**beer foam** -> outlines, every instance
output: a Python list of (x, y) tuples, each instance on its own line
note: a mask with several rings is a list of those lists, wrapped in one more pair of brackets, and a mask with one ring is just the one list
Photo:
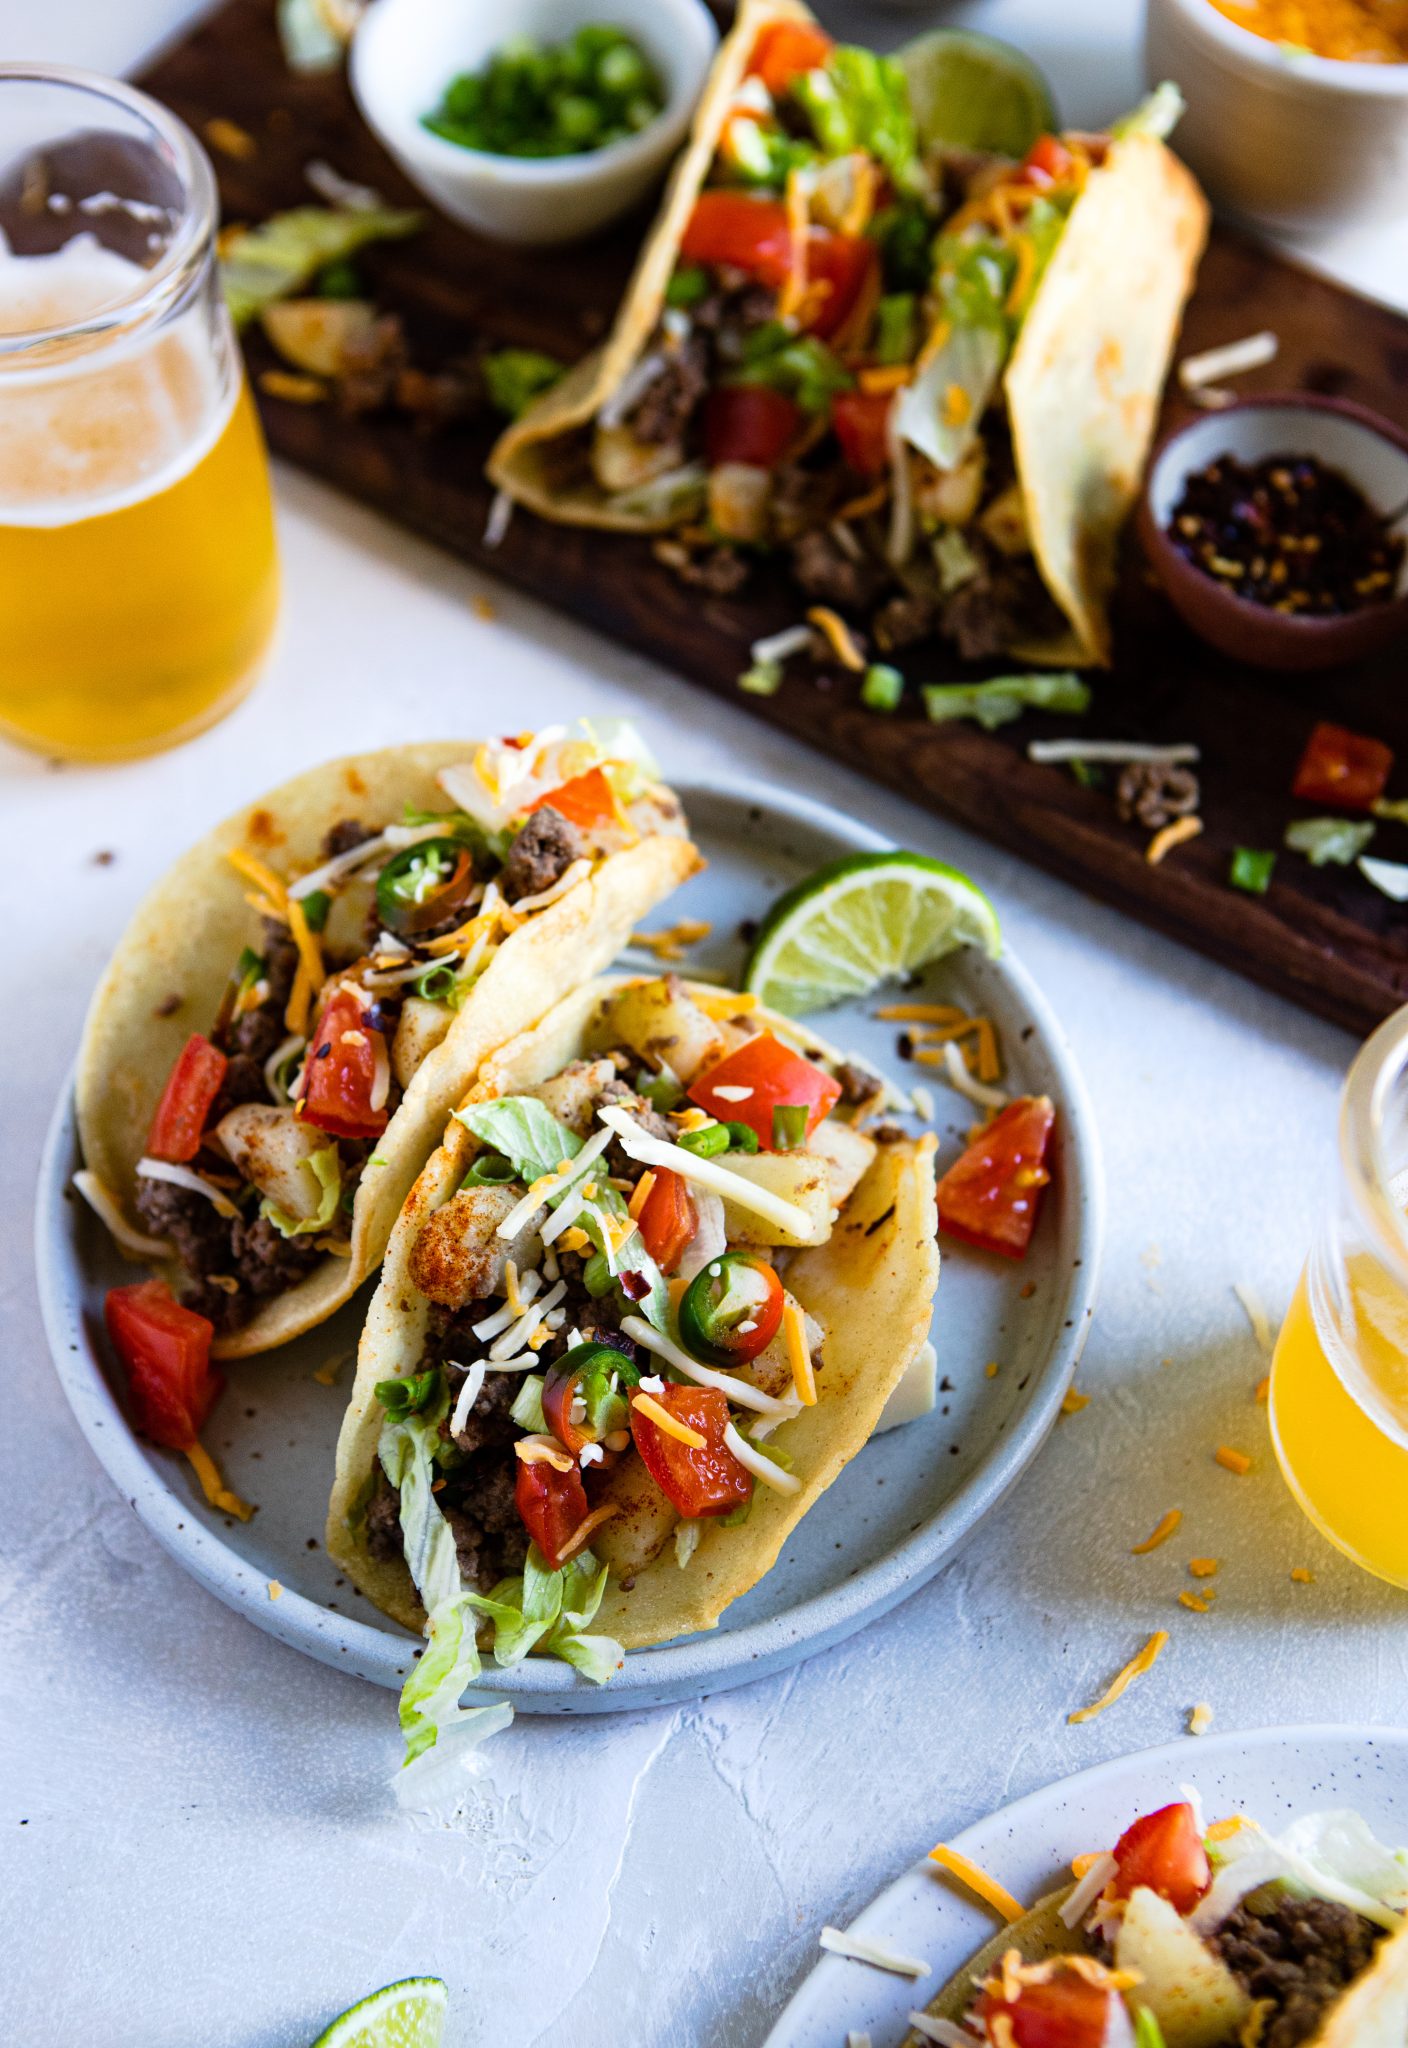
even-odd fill
[[(198, 464), (223, 431), (239, 389), (234, 365), (222, 376), (207, 326), (207, 311), (199, 302), (174, 321), (66, 359), (0, 362), (0, 525), (57, 526), (113, 512), (167, 489)], [(0, 338), (66, 327), (122, 306), (139, 292), (147, 274), (140, 266), (104, 247), (93, 235), (83, 232), (52, 253), (18, 256), (0, 234)]]

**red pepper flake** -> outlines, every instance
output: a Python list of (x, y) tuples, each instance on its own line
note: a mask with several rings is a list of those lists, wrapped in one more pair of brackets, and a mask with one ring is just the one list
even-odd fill
[(1278, 455), (1247, 466), (1228, 453), (1188, 477), (1168, 531), (1175, 547), (1192, 563), (1234, 595), (1283, 614), (1334, 618), (1392, 600), (1397, 591), (1406, 546), (1351, 480), (1312, 456)]

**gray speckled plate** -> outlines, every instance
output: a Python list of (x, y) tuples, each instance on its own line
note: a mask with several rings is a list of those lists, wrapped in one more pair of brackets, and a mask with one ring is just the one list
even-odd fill
[[(1135, 1816), (1176, 1799), (1184, 1783), (1198, 1789), (1208, 1818), (1243, 1810), (1274, 1831), (1304, 1812), (1352, 1806), (1390, 1845), (1408, 1841), (1408, 1730), (1309, 1725), (1183, 1740), (1108, 1762), (1028, 1795), (947, 1840), (1004, 1884), (1021, 1901), (1032, 1902), (1068, 1876), (1072, 1857), (1113, 1841)], [(918, 1982), (826, 1953), (783, 2011), (762, 2048), (841, 2048), (849, 2032), (868, 2034), (875, 2048), (895, 2048), (908, 2031), (907, 2014), (925, 2004), (995, 1932), (995, 1918), (925, 1860), (906, 1871), (852, 1923), (853, 1929), (930, 1965), (932, 1975)]]
[[(1102, 1186), (1097, 1144), (1086, 1093), (1061, 1030), (1031, 980), (1010, 956), (994, 962), (965, 951), (936, 966), (921, 993), (991, 1015), (999, 1027), (1012, 1088), (1051, 1094), (1059, 1109), (1053, 1178), (1030, 1253), (1021, 1264), (947, 1247), (933, 1328), (943, 1386), (935, 1413), (869, 1444), (799, 1528), (772, 1573), (728, 1611), (717, 1630), (632, 1655), (609, 1687), (592, 1688), (561, 1663), (535, 1659), (482, 1683), (530, 1712), (605, 1712), (699, 1696), (778, 1670), (849, 1635), (929, 1578), (1023, 1469), (1056, 1417), (1088, 1330), (1102, 1233)], [(387, 1686), (401, 1685), (414, 1640), (370, 1607), (335, 1571), (321, 1545), (335, 1444), (365, 1300), (282, 1350), (228, 1367), (228, 1387), (205, 1435), (231, 1486), (259, 1509), (246, 1525), (205, 1506), (183, 1461), (137, 1440), (129, 1428), (102, 1334), (102, 1292), (133, 1274), (67, 1183), (79, 1161), (70, 1095), (56, 1111), (35, 1200), (37, 1261), (47, 1331), (61, 1382), (90, 1445), (151, 1532), (210, 1592), (295, 1648)], [(660, 924), (685, 915), (711, 921), (713, 934), (689, 964), (735, 977), (742, 967), (741, 921), (759, 917), (782, 890), (839, 853), (885, 847), (887, 841), (829, 808), (767, 786), (682, 789), (708, 868), (671, 902)], [(829, 1039), (898, 1074), (895, 1031), (853, 1004), (817, 1020)], [(961, 1099), (934, 1085), (942, 1163), (954, 1156), (972, 1113)]]

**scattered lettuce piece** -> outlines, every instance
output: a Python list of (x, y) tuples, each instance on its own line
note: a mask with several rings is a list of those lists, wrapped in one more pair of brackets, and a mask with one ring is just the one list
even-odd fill
[(295, 295), (329, 264), (341, 261), (372, 242), (408, 237), (422, 227), (425, 215), (411, 210), (335, 208), (308, 206), (274, 215), (259, 225), (239, 232), (226, 239), (220, 262), (222, 287), (236, 329), (241, 329), (273, 302)]
[(278, 0), (277, 29), (288, 68), (303, 75), (330, 72), (340, 65), (366, 0)]
[(1109, 132), (1112, 138), (1119, 139), (1134, 135), (1147, 135), (1159, 140), (1166, 140), (1181, 119), (1186, 107), (1184, 96), (1176, 83), (1164, 80), (1132, 110), (1111, 124)]
[(1408, 901), (1408, 865), (1362, 855), (1356, 863), (1361, 873), (1378, 889), (1393, 900), (1399, 902)]
[(798, 336), (780, 323), (770, 322), (748, 337), (736, 381), (744, 384), (763, 385), (791, 396), (804, 411), (815, 413), (825, 410), (835, 392), (852, 388), (854, 379), (826, 344), (813, 336)]
[(611, 509), (626, 516), (665, 526), (697, 516), (703, 512), (707, 497), (708, 472), (702, 463), (689, 463), (633, 488), (615, 493), (607, 501)]
[(1135, 2048), (1166, 2048), (1165, 2038), (1159, 2022), (1151, 2009), (1146, 2006), (1136, 2008), (1135, 2021)]
[(534, 1097), (509, 1096), (455, 1111), (456, 1118), (494, 1152), (510, 1160), (518, 1177), (527, 1185), (556, 1171), (562, 1161), (574, 1159), (583, 1142)]
[(320, 1191), (319, 1207), (311, 1218), (297, 1218), (267, 1197), (261, 1201), (259, 1213), (285, 1239), (328, 1230), (337, 1216), (342, 1190), (340, 1159), (336, 1145), (331, 1143), (310, 1156), (304, 1163), (317, 1180)]
[(560, 381), (565, 372), (565, 364), (541, 352), (525, 348), (509, 347), (486, 353), (481, 360), (486, 392), (492, 405), (512, 420), (520, 418), (539, 395)]
[(905, 679), (901, 670), (889, 664), (877, 663), (869, 665), (864, 674), (860, 691), (861, 702), (870, 709), (884, 713), (891, 713), (898, 709), (903, 696)]
[(1320, 817), (1295, 821), (1286, 828), (1284, 842), (1288, 848), (1306, 855), (1312, 865), (1318, 867), (1329, 864), (1348, 865), (1364, 853), (1375, 833), (1375, 825), (1369, 821), (1356, 821), (1335, 817)]
[(519, 1390), (510, 1409), (511, 1419), (527, 1433), (546, 1433), (548, 1427), (542, 1405), (542, 1394), (545, 1383), (544, 1376), (527, 1372), (523, 1377)]
[(1028, 708), (1075, 714), (1086, 712), (1090, 701), (1090, 689), (1073, 670), (999, 676), (974, 683), (932, 684), (922, 687), (926, 712), (932, 723), (971, 717), (986, 730), (993, 730), (1017, 718)]
[(770, 696), (777, 693), (783, 681), (783, 664), (777, 660), (756, 661), (740, 674), (737, 680), (739, 689), (747, 693), (763, 696)]
[(947, 338), (914, 380), (900, 392), (894, 412), (895, 428), (900, 437), (942, 471), (958, 468), (978, 437), (984, 416), (997, 388), (1008, 352), (1006, 325), (954, 323)]

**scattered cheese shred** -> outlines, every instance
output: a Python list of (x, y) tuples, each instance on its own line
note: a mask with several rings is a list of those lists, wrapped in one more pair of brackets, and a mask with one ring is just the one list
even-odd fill
[[(757, 997), (751, 993), (720, 992), (693, 987), (690, 993), (697, 1006), (713, 1019), (729, 1019), (749, 1013), (758, 1007)], [(712, 932), (712, 925), (704, 925), (700, 937), (706, 937)]]
[(305, 972), (311, 989), (320, 989), (324, 978), (324, 966), (318, 942), (308, 926), (302, 902), (290, 896), (287, 900), (287, 912), (290, 935), (298, 949), (300, 963)]
[(1209, 1843), (1216, 1844), (1231, 1838), (1241, 1833), (1251, 1824), (1241, 1814), (1234, 1814), (1212, 1823), (1206, 1830), (1206, 1839)]
[(1150, 1670), (1169, 1641), (1168, 1632), (1160, 1630), (1155, 1632), (1133, 1659), (1122, 1668), (1103, 1695), (1089, 1706), (1072, 1711), (1067, 1717), (1068, 1724), (1082, 1724), (1094, 1719), (1117, 1701), (1135, 1680)]
[(560, 1559), (564, 1562), (585, 1546), (595, 1529), (619, 1511), (618, 1503), (606, 1502), (591, 1511), (572, 1533), (559, 1553)]
[[(634, 933), (629, 944), (633, 947), (648, 951), (663, 961), (678, 961), (683, 959), (687, 948), (701, 942), (711, 935), (713, 927), (709, 921), (683, 919), (657, 933)], [(736, 1007), (738, 999), (731, 999)]]
[(1300, 1584), (1313, 1584), (1313, 1574), (1309, 1569), (1302, 1567), (1296, 1567), (1291, 1570), (1290, 1575), (1292, 1582)]
[(284, 1589), (281, 1583), (277, 1580), (268, 1580), (267, 1585), (267, 1595), (270, 1601), (276, 1601), (282, 1597)]
[(235, 121), (222, 116), (216, 116), (206, 121), (202, 132), (207, 142), (218, 151), (240, 161), (252, 159), (258, 153), (258, 145), (254, 137)]
[(516, 1440), (514, 1446), (515, 1456), (523, 1464), (547, 1463), (560, 1473), (575, 1470), (575, 1461), (554, 1439), (543, 1435), (530, 1435)]
[(319, 1384), (330, 1387), (335, 1385), (342, 1369), (351, 1353), (343, 1353), (329, 1360), (313, 1372), (312, 1377)]
[(677, 1419), (649, 1393), (637, 1393), (631, 1403), (633, 1410), (646, 1416), (662, 1433), (691, 1448), (698, 1450), (706, 1448), (706, 1438), (702, 1433)]
[(1204, 829), (1202, 819), (1195, 815), (1188, 815), (1171, 822), (1155, 834), (1146, 848), (1145, 858), (1148, 865), (1159, 865), (1170, 851), (1200, 835)]
[(1061, 1404), (1061, 1413), (1065, 1415), (1076, 1415), (1089, 1406), (1091, 1397), (1081, 1392), (1073, 1386), (1068, 1389)]
[(931, 1975), (930, 1965), (921, 1960), (907, 1956), (880, 1940), (824, 1925), (819, 1937), (819, 1944), (823, 1949), (847, 1959), (864, 1962), (899, 1975), (917, 1979)]
[(813, 606), (806, 613), (807, 620), (822, 633), (842, 666), (856, 673), (863, 672), (868, 664), (849, 626), (832, 608), (824, 606)]
[(788, 273), (780, 288), (775, 316), (778, 321), (786, 321), (798, 311), (806, 291), (808, 223), (806, 193), (800, 171), (795, 168), (788, 173), (784, 192), (789, 240)]
[(1201, 1614), (1206, 1614), (1209, 1610), (1209, 1604), (1208, 1599), (1185, 1589), (1179, 1593), (1179, 1604), (1191, 1611)]
[(657, 1180), (656, 1171), (648, 1169), (642, 1176), (633, 1191), (628, 1204), (628, 1214), (632, 1220), (637, 1220)]
[(304, 960), (300, 954), (284, 1017), (285, 1028), (289, 1033), (306, 1038), (310, 1020), (312, 995), (313, 991)]
[(1268, 1315), (1265, 1306), (1256, 1290), (1248, 1284), (1239, 1282), (1233, 1285), (1233, 1291), (1246, 1315), (1258, 1347), (1268, 1357), (1273, 1349), (1273, 1339)]
[(1182, 1521), (1182, 1511), (1174, 1507), (1166, 1512), (1149, 1536), (1141, 1542), (1132, 1547), (1131, 1554), (1138, 1556), (1146, 1555), (1157, 1549), (1176, 1532)]
[(909, 383), (911, 374), (909, 366), (902, 364), (863, 366), (857, 374), (857, 381), (862, 392), (868, 395), (883, 395), (895, 392)]
[(969, 1858), (941, 1842), (929, 1852), (929, 1858), (988, 1904), (1009, 1924), (1022, 1917), (1025, 1910), (1007, 1889)]
[(1264, 1376), (1258, 1381), (1255, 1391), (1255, 1398), (1258, 1404), (1265, 1405), (1269, 1400), (1271, 1385), (1271, 1379), (1269, 1374)]
[(226, 1487), (215, 1461), (198, 1441), (193, 1441), (184, 1451), (195, 1472), (209, 1504), (246, 1522), (251, 1519), (254, 1509)]
[(924, 1003), (899, 1003), (879, 1007), (875, 1013), (878, 1021), (943, 1025), (966, 1021), (966, 1013), (956, 1006)]
[(1189, 1560), (1189, 1571), (1195, 1577), (1201, 1579), (1215, 1575), (1219, 1567), (1219, 1562), (1216, 1558), (1206, 1557), (1195, 1557)]
[(816, 1406), (817, 1393), (813, 1368), (807, 1345), (804, 1322), (799, 1304), (789, 1295), (785, 1302), (782, 1322), (794, 1389), (803, 1406)]
[(1243, 1476), (1251, 1470), (1252, 1459), (1246, 1453), (1224, 1445), (1219, 1446), (1215, 1454), (1215, 1463), (1238, 1476)]
[(1200, 1736), (1206, 1733), (1214, 1718), (1211, 1706), (1205, 1702), (1199, 1702), (1194, 1705), (1190, 1712), (1188, 1724), (1189, 1735)]
[(263, 862), (243, 848), (238, 847), (227, 850), (226, 859), (236, 870), (261, 891), (278, 915), (286, 917), (288, 900), (286, 887)]

